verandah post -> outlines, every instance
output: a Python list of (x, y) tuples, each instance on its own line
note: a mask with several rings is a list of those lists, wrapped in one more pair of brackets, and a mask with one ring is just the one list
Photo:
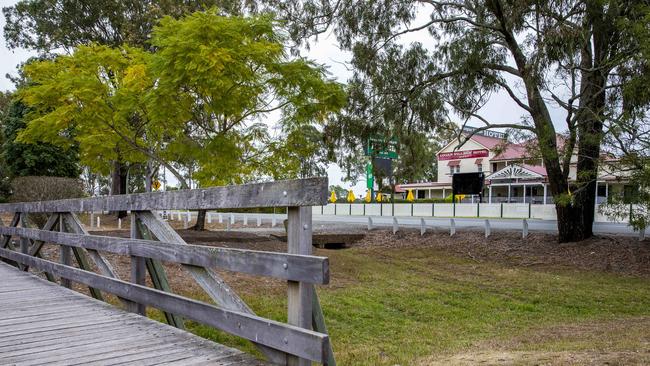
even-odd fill
[[(287, 211), (287, 233), (288, 253), (293, 254), (311, 255), (312, 251), (312, 214), (311, 207), (289, 207)], [(312, 329), (312, 316), (313, 286), (307, 283), (292, 281), (288, 281), (288, 323), (306, 329)], [(293, 356), (287, 356), (287, 365), (292, 366), (306, 366), (311, 365), (311, 361)]]

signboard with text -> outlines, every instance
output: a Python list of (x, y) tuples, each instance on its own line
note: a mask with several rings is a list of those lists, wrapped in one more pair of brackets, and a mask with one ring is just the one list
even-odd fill
[(476, 150), (455, 151), (451, 152), (441, 153), (437, 156), (439, 161), (450, 160), (456, 160), (472, 158), (477, 158), (488, 157), (489, 153), (488, 149), (478, 149)]
[(372, 137), (368, 139), (366, 147), (366, 156), (373, 156), (381, 158), (392, 159), (398, 159), (397, 148), (398, 140), (394, 138), (387, 141), (384, 139), (376, 137)]
[[(507, 134), (500, 132), (489, 130), (482, 130), (475, 133), (473, 134), (476, 135), (483, 136), (493, 138), (501, 139), (505, 139), (507, 138)], [(475, 128), (467, 126), (463, 127), (463, 132), (471, 133), (475, 131), (477, 129)]]

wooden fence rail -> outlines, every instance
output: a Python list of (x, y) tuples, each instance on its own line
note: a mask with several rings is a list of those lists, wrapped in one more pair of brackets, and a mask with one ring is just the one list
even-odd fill
[[(0, 205), (0, 212), (12, 212), (14, 216), (9, 226), (0, 226), (0, 258), (25, 270), (36, 269), (44, 272), (50, 281), (59, 280), (66, 288), (73, 282), (88, 286), (93, 297), (102, 299), (102, 291), (116, 295), (126, 306), (129, 311), (144, 314), (147, 305), (162, 310), (169, 324), (181, 328), (185, 317), (252, 341), (272, 363), (287, 365), (309, 365), (313, 361), (328, 365), (335, 364), (321, 308), (313, 285), (329, 284), (329, 263), (327, 258), (311, 255), (312, 222), (310, 205), (323, 205), (327, 200), (327, 178), (309, 179), (193, 190), (41, 202), (5, 204)], [(288, 206), (288, 253), (283, 253), (189, 245), (152, 210), (180, 209), (186, 210)], [(288, 288), (288, 324), (262, 318), (256, 315), (220, 276), (214, 268), (286, 280)], [(81, 224), (74, 212), (99, 211), (131, 211), (131, 238), (123, 238), (89, 235)], [(207, 304), (172, 293), (161, 261), (181, 264), (217, 305)], [(105, 252), (129, 256), (131, 260), (131, 282), (120, 279), (110, 263), (101, 255)], [(45, 259), (40, 253), (44, 243), (59, 244), (61, 264)], [(41, 228), (30, 227), (29, 215), (33, 213), (48, 213), (47, 223)], [(152, 280), (153, 288), (144, 286), (147, 271)], [(13, 244), (11, 237), (20, 237), (19, 251)], [(73, 255), (80, 268), (71, 267)], [(88, 258), (93, 262), (98, 273), (94, 273)]]

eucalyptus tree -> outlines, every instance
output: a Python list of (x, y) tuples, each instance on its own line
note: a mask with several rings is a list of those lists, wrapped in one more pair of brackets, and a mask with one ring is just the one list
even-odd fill
[[(381, 76), (378, 72), (382, 66), (420, 48), (420, 44), (412, 43), (402, 53), (392, 51), (407, 37), (418, 37), (431, 44), (419, 58), (426, 67), (414, 68), (413, 80), (408, 87), (395, 90), (388, 85), (378, 92), (385, 94), (400, 93), (406, 106), (416, 101), (408, 98), (411, 90), (427, 94), (427, 98), (439, 115), (454, 114), (483, 124), (477, 131), (493, 128), (512, 128), (522, 130), (536, 137), (548, 176), (550, 190), (555, 200), (560, 242), (578, 241), (591, 236), (594, 214), (596, 182), (605, 124), (618, 121), (632, 107), (637, 114), (645, 110), (636, 104), (626, 104), (626, 87), (647, 73), (647, 60), (641, 51), (643, 39), (634, 34), (648, 25), (648, 1), (613, 0), (529, 1), (416, 0), (394, 1), (314, 0), (290, 1), (268, 0), (267, 5), (275, 9), (291, 26), (291, 36), (300, 43), (308, 42), (314, 36), (332, 30), (342, 48), (352, 51), (356, 72), (371, 84)], [(494, 93), (502, 93), (512, 99), (512, 106), (521, 111), (523, 121), (497, 121), (486, 119), (483, 108)], [(564, 123), (569, 137), (559, 145), (554, 122)], [(577, 179), (572, 183), (568, 177), (573, 153), (577, 153)], [(550, 111), (553, 107), (564, 110), (565, 121), (553, 121)], [(352, 111), (359, 118), (363, 111)]]

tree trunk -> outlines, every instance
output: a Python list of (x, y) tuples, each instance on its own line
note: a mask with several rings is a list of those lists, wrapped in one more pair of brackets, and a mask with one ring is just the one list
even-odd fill
[[(125, 164), (120, 164), (119, 178), (120, 184), (119, 190), (119, 194), (125, 194), (127, 193), (128, 181), (128, 166), (123, 165)], [(121, 219), (127, 217), (127, 211), (119, 211), (117, 215), (117, 217)]]
[[(127, 170), (122, 163), (117, 160), (113, 162), (113, 168), (111, 172), (111, 189), (110, 194), (112, 195), (125, 194), (127, 181), (126, 180), (126, 174)], [(116, 214), (118, 218), (123, 218), (127, 216), (126, 211), (121, 211), (117, 212), (112, 212), (112, 214)]]
[(204, 231), (205, 229), (206, 214), (206, 210), (199, 210), (197, 216), (197, 220), (196, 224), (190, 229), (197, 231)]

